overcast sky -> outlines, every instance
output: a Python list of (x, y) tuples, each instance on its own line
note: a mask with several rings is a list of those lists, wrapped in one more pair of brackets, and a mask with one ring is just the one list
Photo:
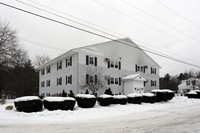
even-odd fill
[[(54, 13), (69, 19), (105, 32), (121, 38), (128, 37), (139, 45), (149, 48), (190, 63), (200, 66), (200, 14), (200, 0), (58, 0), (17, 0), (19, 1), (11, 0), (0, 0), (0, 1), (44, 16), (75, 26), (103, 35), (108, 36), (116, 40), (117, 38), (84, 26), (34, 8), (20, 2), (23, 2), (35, 6)], [(93, 35), (50, 21), (28, 14), (0, 5), (0, 15), (1, 21), (8, 21), (12, 27), (17, 30), (18, 36), (21, 38), (20, 45), (27, 50), (31, 59), (33, 59), (35, 55), (39, 55), (43, 54), (48, 55), (53, 58), (71, 49), (101, 42), (107, 41), (109, 40)], [(198, 70), (200, 69), (180, 63), (148, 53), (162, 68), (160, 70), (160, 77), (167, 73), (171, 75), (175, 75), (186, 70)], [(40, 43), (48, 47), (41, 46), (37, 43)], [(32, 43), (25, 41), (28, 40), (36, 43)], [(50, 10), (51, 8), (55, 10)]]

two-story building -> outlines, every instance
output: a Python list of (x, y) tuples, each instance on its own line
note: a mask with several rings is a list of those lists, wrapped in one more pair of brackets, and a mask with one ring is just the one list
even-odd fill
[[(99, 80), (96, 78), (101, 78), (104, 82), (104, 87), (96, 92), (98, 96), (99, 95), (104, 93), (106, 89), (110, 88), (114, 94), (123, 94), (127, 95), (128, 93), (137, 92), (141, 93), (144, 92), (149, 92), (153, 89), (159, 89), (159, 72), (160, 66), (149, 56), (130, 39), (128, 38), (124, 38), (118, 40), (105, 42), (82, 47), (73, 49), (38, 67), (39, 73), (39, 91), (40, 95), (46, 96), (57, 95), (65, 91), (68, 95), (71, 89), (74, 94), (85, 93), (85, 89), (83, 89), (84, 84), (96, 84)], [(96, 70), (100, 76), (91, 72)]]

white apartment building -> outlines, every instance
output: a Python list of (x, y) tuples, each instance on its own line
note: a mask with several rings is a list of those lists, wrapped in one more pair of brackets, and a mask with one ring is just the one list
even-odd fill
[(129, 38), (123, 38), (118, 40), (105, 42), (91, 45), (74, 49), (71, 50), (57, 57), (37, 68), (39, 71), (39, 94), (45, 96), (53, 95), (57, 95), (65, 91), (68, 95), (71, 89), (75, 95), (81, 93), (85, 93), (85, 89), (82, 88), (83, 84), (86, 83), (97, 84), (97, 75), (91, 75), (87, 68), (101, 70), (101, 78), (104, 80), (105, 84), (104, 88), (101, 89), (96, 92), (98, 96), (99, 95), (104, 93), (106, 89), (110, 88), (114, 94), (126, 94), (136, 92), (140, 93), (145, 92), (149, 92), (153, 89), (159, 89), (159, 70), (161, 67), (149, 56), (141, 49)]

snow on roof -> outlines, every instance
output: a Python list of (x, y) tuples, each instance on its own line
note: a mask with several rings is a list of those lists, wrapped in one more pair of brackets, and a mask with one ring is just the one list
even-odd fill
[(68, 100), (71, 101), (75, 101), (75, 99), (71, 97), (45, 97), (43, 100), (51, 102), (59, 102)]
[(39, 100), (41, 99), (37, 96), (23, 96), (25, 97), (20, 97), (15, 99), (15, 102), (24, 101), (38, 100)]
[(87, 94), (77, 94), (76, 97), (83, 98), (97, 98), (93, 95)]
[(117, 99), (121, 99), (128, 98), (124, 95), (114, 95), (113, 98)]
[(139, 74), (133, 74), (129, 75), (123, 78), (123, 80), (134, 79), (139, 78), (136, 80), (146, 81), (146, 79)]
[(112, 98), (112, 96), (110, 95), (104, 94), (99, 96), (101, 98)]
[(143, 93), (142, 95), (144, 96), (151, 97), (156, 96), (152, 93)]
[(131, 93), (126, 96), (132, 98), (137, 97), (142, 97), (142, 95), (138, 93)]
[(186, 94), (197, 94), (197, 92), (195, 91), (191, 91)]
[(166, 92), (171, 93), (174, 92), (168, 89), (161, 89), (163, 90), (159, 89), (155, 89), (150, 92)]

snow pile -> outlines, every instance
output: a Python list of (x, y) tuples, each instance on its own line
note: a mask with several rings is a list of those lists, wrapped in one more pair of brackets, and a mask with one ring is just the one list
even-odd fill
[(143, 93), (142, 96), (151, 97), (156, 96), (152, 93)]
[(76, 97), (83, 98), (97, 98), (93, 95), (87, 94), (77, 94)]
[(112, 98), (112, 96), (111, 95), (103, 94), (104, 95), (100, 95), (99, 98)]
[(124, 95), (114, 95), (113, 98), (116, 99), (125, 99), (128, 98)]
[(192, 94), (196, 95), (198, 93), (195, 91), (191, 91), (186, 94)]
[(23, 96), (25, 97), (20, 97), (15, 99), (15, 102), (24, 101), (38, 100), (39, 100), (41, 99), (37, 96)]
[(153, 89), (155, 90), (150, 91), (154, 93), (155, 91), (155, 93), (158, 92), (165, 92), (172, 93), (174, 92), (168, 89), (162, 89), (164, 90), (158, 89)]
[(130, 94), (129, 94), (126, 96), (132, 98), (137, 97), (142, 97), (142, 95), (138, 93), (132, 93)]
[(56, 102), (67, 101), (65, 100), (69, 101), (67, 100), (75, 101), (75, 99), (71, 97), (45, 97), (43, 100), (51, 102)]

